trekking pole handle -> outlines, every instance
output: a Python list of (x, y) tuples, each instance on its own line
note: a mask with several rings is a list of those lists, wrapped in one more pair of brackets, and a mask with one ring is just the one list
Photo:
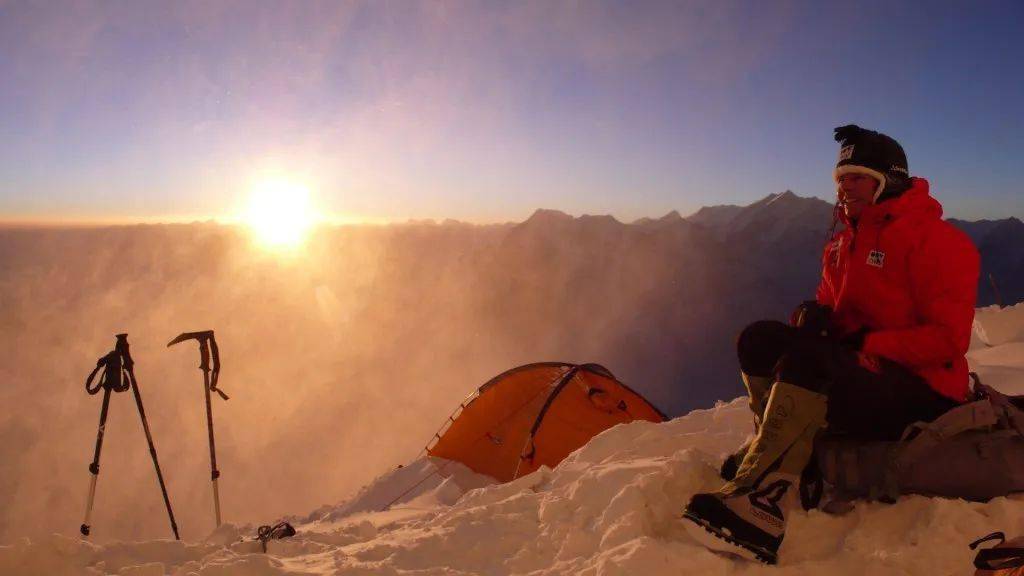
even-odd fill
[[(125, 373), (130, 367), (131, 358), (127, 350), (127, 342), (125, 342), (123, 351), (119, 342), (112, 351), (97, 360), (96, 366), (87, 377), (85, 383), (85, 388), (88, 394), (93, 395), (97, 394), (100, 389), (109, 389), (115, 392), (124, 392), (131, 386)], [(94, 378), (99, 374), (103, 368), (103, 374), (93, 387)]]
[(96, 366), (90, 373), (86, 379), (85, 384), (85, 388), (88, 394), (95, 395), (102, 387), (103, 382), (101, 376), (101, 380), (97, 382), (95, 387), (91, 386), (93, 380), (103, 366), (104, 367), (107, 356), (103, 356), (97, 361)]
[(116, 352), (120, 355), (123, 362), (124, 369), (127, 371), (131, 371), (133, 367), (134, 362), (130, 355), (129, 344), (127, 340), (127, 333), (116, 334), (115, 352)]

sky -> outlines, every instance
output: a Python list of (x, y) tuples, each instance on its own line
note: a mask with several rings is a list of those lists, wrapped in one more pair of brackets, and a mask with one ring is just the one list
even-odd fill
[(947, 215), (970, 219), (1024, 217), (1019, 151), (1024, 148), (1024, 76), (1020, 72), (1024, 49), (1018, 40), (1024, 5), (1018, 1), (942, 2), (677, 2), (523, 1), (221, 2), (213, 1), (35, 2), (0, 0), (0, 221), (160, 221), (227, 218), (240, 212), (250, 191), (272, 178), (306, 185), (320, 211), (346, 221), (386, 221), (427, 218), (491, 222), (522, 220), (541, 207), (577, 214), (611, 214), (624, 221), (678, 211), (685, 215), (705, 205), (744, 204), (786, 189), (832, 201), (833, 127), (853, 123), (889, 134), (904, 144), (912, 174), (928, 178)]

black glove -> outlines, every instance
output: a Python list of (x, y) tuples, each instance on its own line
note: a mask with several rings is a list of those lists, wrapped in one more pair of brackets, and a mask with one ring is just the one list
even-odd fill
[(867, 327), (862, 327), (855, 331), (847, 334), (839, 338), (839, 344), (848, 349), (855, 351), (861, 351), (863, 347), (865, 338), (869, 331)]
[(797, 328), (806, 333), (822, 336), (827, 336), (831, 331), (831, 317), (832, 311), (831, 307), (819, 304), (816, 300), (808, 300), (801, 303), (792, 313), (790, 319), (790, 325)]

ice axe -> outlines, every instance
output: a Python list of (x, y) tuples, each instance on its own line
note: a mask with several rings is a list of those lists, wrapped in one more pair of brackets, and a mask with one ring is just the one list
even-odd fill
[[(83, 538), (89, 536), (91, 531), (90, 519), (93, 508), (99, 471), (99, 463), (108, 413), (111, 392), (119, 393), (132, 389), (151, 455), (175, 539), (180, 540), (179, 535), (146, 416), (144, 410), (138, 383), (133, 370), (134, 362), (130, 355), (127, 334), (117, 334), (115, 348), (97, 361), (96, 366), (86, 379), (85, 388), (89, 395), (96, 395), (102, 387), (104, 391), (93, 461), (89, 467), (91, 475), (85, 517), (80, 529)], [(93, 385), (94, 379), (103, 369), (101, 378)]]
[[(217, 467), (211, 399), (211, 391), (218, 393), (225, 401), (230, 398), (217, 386), (220, 370), (220, 361), (218, 345), (215, 339), (213, 330), (182, 333), (167, 344), (168, 347), (185, 341), (194, 339), (198, 341), (201, 359), (201, 363), (199, 367), (203, 372), (206, 409), (210, 454), (212, 487), (213, 491), (216, 525), (221, 526), (221, 514), (218, 485), (220, 473)], [(210, 362), (212, 353), (212, 368)]]

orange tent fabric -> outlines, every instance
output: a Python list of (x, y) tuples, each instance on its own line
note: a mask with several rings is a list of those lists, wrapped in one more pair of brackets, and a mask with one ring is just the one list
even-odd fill
[(638, 420), (661, 422), (667, 420), (665, 415), (640, 395), (618, 380), (605, 368), (596, 364), (577, 365), (557, 362), (545, 362), (521, 366), (505, 372), (480, 387), (477, 392), (461, 405), (437, 434), (433, 445), (426, 448), (431, 456), (461, 462), (476, 472), (506, 482), (534, 471), (542, 465), (553, 467), (600, 432), (617, 424)]

